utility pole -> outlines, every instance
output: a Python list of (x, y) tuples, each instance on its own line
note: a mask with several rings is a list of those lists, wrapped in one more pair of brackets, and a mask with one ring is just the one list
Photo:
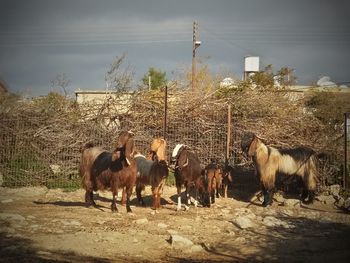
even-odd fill
[(200, 47), (201, 41), (197, 40), (197, 36), (198, 24), (195, 20), (193, 23), (193, 39), (192, 56), (192, 90), (195, 90), (196, 88), (196, 48)]

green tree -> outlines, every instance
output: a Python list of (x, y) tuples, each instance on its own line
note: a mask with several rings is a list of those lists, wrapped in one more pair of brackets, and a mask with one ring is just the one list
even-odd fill
[[(292, 85), (296, 84), (296, 77), (293, 72), (293, 70), (287, 67), (283, 67), (274, 73), (272, 65), (267, 65), (263, 71), (257, 72), (249, 76), (246, 80), (241, 82), (238, 86), (242, 89), (249, 87), (259, 91), (273, 90), (277, 88), (285, 88)], [(276, 82), (278, 83), (276, 87)]]
[(158, 89), (166, 84), (167, 80), (166, 77), (166, 73), (152, 67), (150, 67), (147, 74), (146, 73), (142, 79), (142, 83), (146, 86), (150, 86), (151, 89)]

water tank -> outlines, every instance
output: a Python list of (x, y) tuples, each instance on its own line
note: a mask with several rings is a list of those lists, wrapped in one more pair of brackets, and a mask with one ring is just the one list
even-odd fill
[(255, 72), (259, 72), (259, 57), (255, 56), (248, 56), (246, 57), (245, 57), (244, 61), (245, 67), (244, 65), (244, 70), (246, 73)]

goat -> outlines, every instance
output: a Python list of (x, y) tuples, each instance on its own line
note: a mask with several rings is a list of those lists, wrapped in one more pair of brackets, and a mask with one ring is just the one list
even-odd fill
[(215, 160), (211, 160), (211, 164), (210, 162), (205, 168), (203, 172), (204, 176), (203, 180), (204, 188), (204, 195), (203, 205), (209, 207), (213, 204), (215, 203), (215, 195), (218, 199), (219, 197), (219, 192), (222, 186), (222, 175), (223, 177), (221, 165), (217, 164)]
[(116, 197), (118, 194), (118, 188), (126, 188), (126, 206), (127, 212), (132, 212), (130, 205), (130, 197), (136, 181), (136, 171), (137, 173), (136, 163), (133, 157), (133, 149), (134, 147), (133, 136), (130, 132), (122, 131), (119, 135), (115, 149), (112, 153), (105, 150), (99, 147), (95, 147), (91, 144), (86, 144), (83, 150), (79, 170), (80, 175), (82, 178), (82, 187), (86, 190), (85, 199), (87, 206), (97, 206), (93, 198), (93, 191), (111, 189), (113, 197), (111, 208), (112, 212), (117, 212), (116, 201)]
[(188, 206), (190, 203), (190, 196), (189, 191), (191, 186), (195, 186), (195, 201), (194, 205), (197, 206), (198, 200), (198, 189), (200, 188), (201, 180), (202, 169), (198, 158), (196, 154), (190, 150), (188, 146), (181, 144), (177, 144), (174, 149), (172, 153), (172, 162), (175, 163), (175, 172), (174, 172), (177, 190), (178, 201), (177, 208), (178, 211), (181, 210), (181, 188), (183, 184), (186, 188), (186, 197)]
[(291, 149), (277, 149), (273, 147), (266, 146), (254, 133), (249, 132), (244, 134), (241, 143), (242, 150), (252, 157), (255, 165), (257, 175), (260, 181), (262, 190), (264, 197), (263, 206), (267, 206), (272, 204), (273, 191), (275, 186), (276, 174), (278, 172), (288, 175), (296, 175), (302, 178), (304, 185), (301, 197), (301, 201), (305, 203), (312, 203), (314, 199), (317, 181), (317, 172), (316, 165), (317, 159), (314, 151), (310, 148), (302, 147)]
[(138, 175), (136, 183), (136, 190), (137, 198), (140, 204), (144, 206), (145, 204), (142, 197), (141, 193), (145, 186), (146, 185), (151, 185), (152, 189), (153, 201), (152, 208), (155, 209), (160, 208), (160, 199), (166, 179), (168, 175), (168, 168), (167, 164), (165, 160), (165, 153), (166, 143), (164, 139), (157, 138), (152, 141), (151, 147), (151, 154), (152, 152), (151, 160), (140, 154), (135, 155), (135, 160), (137, 164), (138, 171)]
[(233, 167), (227, 164), (226, 163), (224, 167), (222, 170), (222, 190), (224, 198), (226, 198), (228, 197), (228, 193), (227, 195), (229, 185), (231, 185), (233, 181)]

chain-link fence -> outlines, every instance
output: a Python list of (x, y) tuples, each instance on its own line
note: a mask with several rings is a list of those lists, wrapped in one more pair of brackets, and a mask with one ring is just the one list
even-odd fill
[[(80, 185), (80, 179), (78, 173), (78, 167), (82, 148), (85, 143), (91, 142), (108, 150), (112, 150), (116, 139), (121, 130), (131, 130), (135, 135), (135, 143), (136, 149), (146, 155), (154, 137), (165, 136), (167, 143), (167, 155), (169, 162), (172, 149), (179, 143), (188, 145), (197, 153), (203, 165), (214, 159), (221, 162), (225, 162), (227, 142), (227, 105), (206, 113), (204, 116), (199, 116), (194, 112), (170, 115), (168, 117), (168, 124), (164, 131), (163, 116), (162, 112), (155, 116), (144, 116), (137, 118), (143, 114), (134, 111), (132, 115), (123, 114), (122, 122), (118, 121), (118, 125), (106, 127), (100, 124), (105, 122), (98, 116), (82, 119), (70, 120), (58, 118), (36, 117), (26, 116), (26, 118), (4, 118), (0, 120), (1, 135), (0, 140), (0, 172), (2, 179), (2, 185), (13, 187), (35, 185), (45, 185), (49, 187), (74, 187)], [(157, 118), (156, 122), (153, 117)]]
[(343, 184), (344, 188), (350, 189), (350, 113), (345, 113), (344, 116), (344, 142), (344, 159)]
[[(243, 174), (241, 164), (249, 164), (250, 171), (249, 176), (242, 176), (242, 182), (257, 184), (251, 164), (242, 154), (240, 148), (240, 138), (245, 130), (259, 131), (263, 135), (270, 133), (266, 143), (272, 146), (283, 146), (282, 142), (290, 142), (293, 138), (292, 146), (301, 138), (309, 136), (310, 144), (318, 143), (317, 152), (322, 152), (326, 149), (330, 152), (321, 164), (322, 173), (321, 184), (342, 184), (349, 175), (349, 119), (345, 126), (348, 132), (346, 136), (347, 148), (343, 151), (342, 141), (330, 139), (325, 143), (323, 132), (316, 129), (310, 131), (309, 126), (302, 128), (295, 125), (300, 124), (299, 118), (278, 119), (274, 116), (268, 117), (257, 114), (250, 116), (240, 116), (238, 112), (229, 113), (227, 100), (209, 99), (204, 96), (193, 96), (187, 92), (179, 91), (171, 91), (166, 101), (162, 92), (128, 95), (126, 104), (125, 97), (110, 98), (106, 99), (105, 104), (93, 105), (82, 105), (58, 103), (59, 107), (50, 100), (43, 103), (45, 107), (33, 110), (29, 109), (16, 114), (4, 114), (0, 116), (0, 185), (14, 187), (34, 185), (44, 185), (50, 187), (78, 187), (80, 183), (78, 168), (82, 147), (87, 143), (92, 143), (109, 151), (113, 150), (116, 139), (121, 130), (131, 130), (135, 135), (135, 145), (137, 150), (146, 155), (154, 137), (165, 137), (167, 144), (167, 157), (169, 162), (171, 153), (177, 143), (185, 144), (192, 148), (198, 155), (202, 165), (208, 164), (212, 158), (222, 163), (228, 158), (229, 164), (234, 165), (237, 170), (236, 176)], [(345, 159), (344, 176), (340, 169)], [(282, 130), (281, 123), (291, 124)], [(237, 176), (235, 183), (239, 183)]]

